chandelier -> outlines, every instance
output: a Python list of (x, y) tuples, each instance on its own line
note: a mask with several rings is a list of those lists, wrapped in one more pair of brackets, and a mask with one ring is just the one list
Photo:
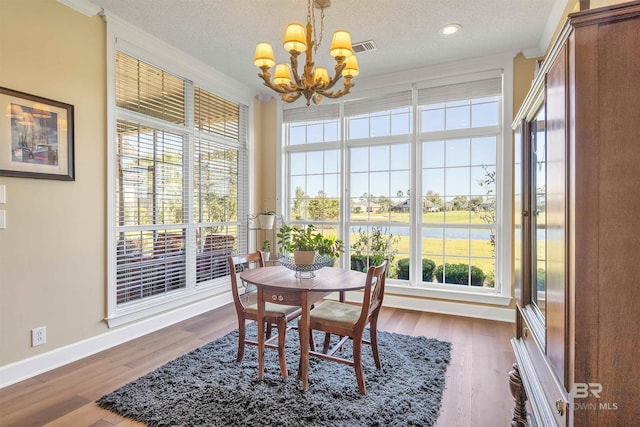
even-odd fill
[[(342, 30), (334, 32), (329, 54), (334, 57), (336, 62), (334, 76), (330, 79), (327, 69), (322, 67), (314, 67), (313, 56), (321, 45), (324, 26), (324, 10), (331, 5), (331, 0), (308, 0), (306, 28), (297, 23), (289, 24), (286, 30), (283, 47), (289, 52), (291, 65), (284, 63), (277, 64), (272, 81), (269, 69), (275, 65), (275, 60), (271, 44), (266, 42), (257, 43), (255, 53), (254, 64), (263, 71), (257, 75), (264, 80), (264, 84), (281, 95), (282, 100), (289, 103), (295, 101), (303, 95), (306, 101), (308, 107), (311, 101), (315, 104), (319, 104), (324, 96), (330, 98), (339, 98), (348, 93), (354, 85), (350, 80), (359, 74), (356, 56), (352, 53), (351, 37), (349, 32)], [(320, 38), (316, 38), (315, 20), (315, 8), (320, 9)], [(305, 61), (302, 76), (298, 71), (298, 56), (305, 51)], [(333, 91), (329, 90), (344, 76), (344, 89)]]

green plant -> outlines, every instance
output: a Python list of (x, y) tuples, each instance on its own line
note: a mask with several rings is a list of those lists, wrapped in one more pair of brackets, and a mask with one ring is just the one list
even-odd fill
[[(432, 282), (435, 266), (436, 266), (434, 261), (430, 259), (424, 258), (422, 261), (422, 281), (427, 282)], [(409, 280), (409, 258), (403, 258), (398, 260), (397, 267), (397, 275), (398, 279), (402, 279)]]
[(265, 239), (262, 244), (262, 246), (261, 248), (263, 252), (270, 252), (271, 250), (270, 241), (266, 239)]
[[(439, 283), (444, 283), (443, 274), (446, 274), (446, 283), (454, 284), (469, 285), (469, 265), (463, 263), (453, 264), (445, 263), (444, 267), (440, 265), (436, 267), (434, 273)], [(481, 269), (475, 266), (471, 266), (471, 286), (483, 286), (485, 275)]]
[[(373, 226), (370, 233), (368, 233), (359, 228), (358, 235), (351, 246), (352, 253), (351, 258), (351, 269), (354, 270), (366, 272), (369, 266), (374, 265), (378, 265), (387, 257), (391, 266), (395, 269), (395, 265), (394, 260), (397, 253), (397, 245), (400, 238), (392, 234), (386, 235), (386, 228), (381, 228)], [(390, 277), (395, 277), (395, 271), (390, 271)]]
[(276, 215), (276, 212), (271, 210), (263, 209), (259, 212), (259, 215)]
[(321, 232), (317, 232), (313, 224), (309, 224), (304, 228), (294, 227), (284, 224), (276, 235), (278, 239), (278, 243), (283, 253), (291, 253), (295, 251), (313, 251), (321, 255), (331, 258), (338, 258), (344, 250), (344, 245), (342, 241), (332, 236), (324, 236)]
[(344, 250), (344, 243), (340, 240), (333, 236), (325, 236), (318, 232), (317, 237), (317, 251), (319, 255), (326, 256), (330, 258), (335, 259), (339, 257)]

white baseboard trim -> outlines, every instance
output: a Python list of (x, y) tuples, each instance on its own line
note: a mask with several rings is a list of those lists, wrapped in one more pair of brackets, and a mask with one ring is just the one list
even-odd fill
[(410, 298), (404, 296), (392, 295), (385, 295), (383, 305), (384, 306), (427, 312), (491, 320), (515, 323), (515, 310), (511, 308), (463, 303), (449, 301), (428, 299)]
[(73, 362), (134, 339), (232, 302), (232, 295), (228, 292), (216, 296), (145, 319), (130, 325), (108, 330), (104, 333), (39, 355), (0, 367), (0, 389), (51, 370)]
[[(420, 298), (398, 295), (389, 295), (385, 293), (383, 302), (383, 306), (419, 311), (491, 320), (513, 323), (515, 322), (515, 309), (496, 306), (472, 304), (450, 301)], [(345, 299), (349, 302), (362, 302), (362, 292), (348, 292)], [(338, 294), (336, 293), (328, 296), (333, 299), (338, 299)]]

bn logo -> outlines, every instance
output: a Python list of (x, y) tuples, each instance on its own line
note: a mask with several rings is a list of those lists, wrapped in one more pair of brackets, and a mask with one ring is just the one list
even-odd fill
[(588, 398), (590, 394), (596, 398), (600, 398), (600, 394), (603, 388), (600, 383), (576, 383), (573, 385), (572, 392), (574, 398)]

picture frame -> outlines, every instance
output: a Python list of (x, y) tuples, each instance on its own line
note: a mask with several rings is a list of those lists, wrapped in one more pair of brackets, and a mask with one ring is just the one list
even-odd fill
[(0, 175), (14, 177), (61, 180), (71, 181), (75, 180), (74, 154), (74, 106), (69, 104), (13, 90), (0, 86)]

